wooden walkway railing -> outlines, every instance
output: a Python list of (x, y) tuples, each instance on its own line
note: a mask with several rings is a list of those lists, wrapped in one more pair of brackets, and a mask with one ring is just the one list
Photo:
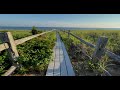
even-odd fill
[[(45, 32), (35, 35), (30, 36), (20, 39), (14, 41), (16, 45), (18, 45), (23, 43), (27, 41), (32, 39), (41, 35), (43, 35), (49, 32), (52, 32), (54, 30)], [(0, 51), (2, 51), (9, 48), (9, 47), (8, 43), (2, 43), (4, 44), (0, 44)], [(3, 38), (4, 38), (5, 33), (0, 33), (0, 37)], [(9, 34), (10, 35), (8, 31), (6, 34)]]
[[(92, 44), (88, 42), (87, 42), (78, 36), (77, 36), (74, 34), (70, 32), (70, 30), (67, 31), (63, 30), (62, 29), (63, 32), (68, 33), (68, 38), (70, 38), (70, 35), (81, 41), (82, 43), (87, 44), (85, 45), (92, 47), (90, 48), (95, 48), (95, 50), (92, 56), (92, 57), (88, 55), (85, 53), (88, 58), (91, 59), (95, 58), (100, 59), (101, 59), (101, 57), (105, 55), (105, 52), (108, 56), (109, 57), (113, 60), (120, 63), (120, 56), (115, 54), (115, 53), (112, 52), (105, 48), (106, 44), (107, 44), (108, 38), (103, 36), (99, 37), (99, 38), (96, 45)], [(109, 72), (102, 67), (100, 68), (103, 69), (108, 76), (112, 76)]]
[(14, 40), (12, 34), (9, 32), (4, 33), (0, 33), (0, 39), (2, 39), (3, 44), (0, 44), (0, 52), (7, 49), (10, 55), (10, 59), (9, 57), (10, 61), (11, 59), (12, 65), (9, 69), (10, 70), (6, 70), (8, 71), (1, 76), (7, 76), (11, 75), (14, 70), (20, 65), (16, 62), (18, 57), (19, 57), (19, 54), (18, 54), (16, 46), (25, 42), (32, 39), (41, 35), (43, 35), (50, 32), (55, 31), (53, 30), (50, 31), (45, 32), (38, 34), (34, 35), (23, 38), (22, 39)]
[[(104, 48), (107, 42), (107, 38), (106, 37), (99, 37), (97, 45), (94, 45), (90, 43), (85, 41), (86, 41), (79, 37), (80, 37), (75, 35), (76, 35), (69, 32), (69, 31), (62, 31), (68, 33), (68, 36), (71, 35), (79, 40), (83, 43), (93, 48), (96, 48), (96, 50), (98, 50), (98, 52), (97, 53), (100, 54), (100, 51), (103, 51), (101, 52), (102, 53), (102, 52), (105, 52), (113, 60), (117, 61), (117, 62), (120, 62), (120, 56), (119, 55), (117, 55), (116, 54), (105, 48)], [(103, 46), (102, 45), (100, 45), (102, 43), (103, 44)], [(102, 43), (102, 41), (105, 41)], [(104, 50), (102, 50), (104, 48)], [(100, 46), (98, 47), (98, 46)], [(99, 49), (98, 49), (99, 48)], [(102, 55), (102, 54), (101, 55)]]

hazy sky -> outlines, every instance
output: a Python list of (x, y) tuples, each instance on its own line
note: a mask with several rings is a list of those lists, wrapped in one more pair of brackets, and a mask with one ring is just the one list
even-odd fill
[(120, 28), (120, 14), (0, 14), (0, 26), (31, 26), (48, 27), (79, 27), (90, 28), (88, 27), (93, 28)]

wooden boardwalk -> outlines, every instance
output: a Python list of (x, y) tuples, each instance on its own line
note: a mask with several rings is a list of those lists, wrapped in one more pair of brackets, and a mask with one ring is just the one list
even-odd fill
[(75, 74), (73, 70), (73, 68), (68, 55), (63, 42), (62, 42), (58, 33), (57, 32), (56, 38), (57, 36), (56, 46), (55, 44), (54, 51), (54, 60), (50, 62), (47, 70), (46, 76), (75, 76)]

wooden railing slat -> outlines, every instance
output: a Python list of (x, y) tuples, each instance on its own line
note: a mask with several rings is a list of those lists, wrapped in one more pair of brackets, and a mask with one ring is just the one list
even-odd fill
[(53, 31), (49, 31), (38, 34), (31, 36), (26, 37), (21, 39), (15, 40), (16, 45), (22, 44), (23, 43), (34, 38), (47, 33), (50, 32), (54, 31), (52, 30)]
[(112, 52), (106, 49), (105, 50), (107, 55), (112, 59), (118, 62), (120, 62), (120, 56), (115, 54), (115, 53)]
[(12, 66), (6, 71), (8, 72), (6, 72), (1, 76), (8, 76), (12, 74), (14, 72), (12, 71), (16, 71), (14, 70), (18, 67), (16, 66)]
[[(45, 32), (35, 35), (26, 37), (21, 39), (15, 40), (15, 44), (18, 45), (23, 43), (34, 38), (47, 33), (50, 32), (55, 31), (53, 30)], [(2, 43), (4, 44), (0, 44), (0, 51), (2, 51), (9, 48), (8, 44), (6, 43)]]
[(2, 51), (9, 48), (8, 44), (6, 43), (2, 44), (0, 44), (0, 51)]
[[(105, 51), (108, 56), (113, 60), (118, 61), (116, 62), (120, 62), (120, 56), (115, 54), (115, 53), (112, 52), (105, 48)], [(92, 43), (87, 42), (79, 37), (71, 33), (69, 34), (73, 36), (85, 44), (93, 48), (96, 48), (96, 45), (90, 44)], [(65, 31), (63, 31), (67, 33), (69, 32)]]
[(66, 32), (78, 39), (83, 43), (93, 48), (95, 48), (95, 45), (91, 44), (92, 43), (87, 42), (81, 38), (73, 34), (66, 31), (64, 32)]

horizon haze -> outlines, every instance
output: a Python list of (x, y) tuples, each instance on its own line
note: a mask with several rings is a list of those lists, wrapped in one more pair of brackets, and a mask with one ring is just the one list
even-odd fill
[(0, 14), (0, 26), (12, 26), (16, 27), (14, 26), (21, 27), (30, 27), (34, 26), (39, 27), (65, 27), (82, 28), (120, 28), (120, 14)]

